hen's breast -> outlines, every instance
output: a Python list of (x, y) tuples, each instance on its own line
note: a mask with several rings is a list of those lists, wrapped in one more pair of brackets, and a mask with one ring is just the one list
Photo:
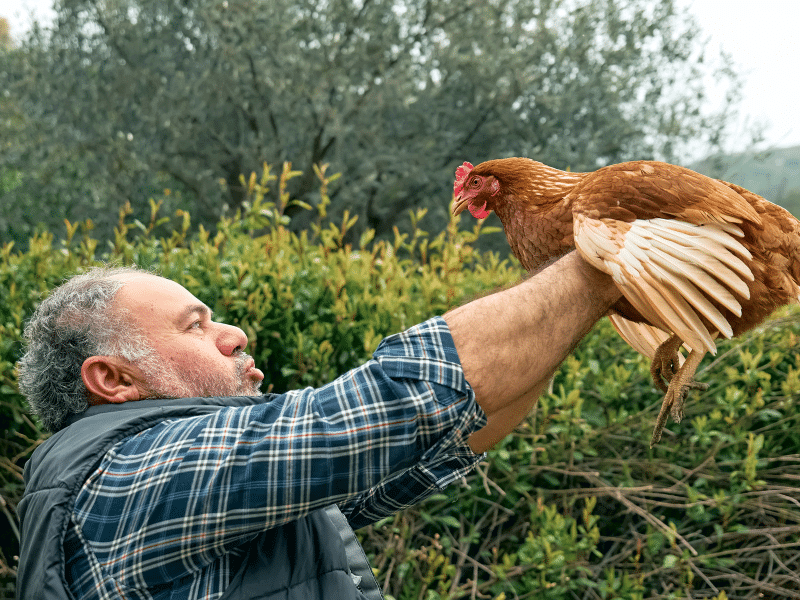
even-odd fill
[(545, 205), (533, 205), (512, 199), (508, 201), (500, 203), (495, 210), (503, 225), (506, 236), (513, 253), (527, 271), (536, 271), (574, 248), (572, 211), (566, 201)]

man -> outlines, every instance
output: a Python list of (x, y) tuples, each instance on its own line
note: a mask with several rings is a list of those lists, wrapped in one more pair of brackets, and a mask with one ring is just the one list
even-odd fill
[(23, 533), (17, 593), (20, 598), (251, 598), (283, 600), (380, 598), (380, 592), (347, 523), (357, 528), (416, 503), (467, 473), (490, 447), (511, 432), (526, 415), (557, 366), (620, 295), (610, 279), (572, 253), (516, 287), (474, 301), (384, 340), (369, 362), (321, 388), (256, 396), (263, 375), (243, 351), (248, 339), (240, 329), (213, 321), (210, 310), (179, 284), (147, 273), (129, 270), (94, 271), (68, 281), (42, 303), (26, 329), (27, 352), (20, 362), (20, 385), (33, 408), (56, 433), (36, 451), (26, 466), (26, 495), (19, 507)]

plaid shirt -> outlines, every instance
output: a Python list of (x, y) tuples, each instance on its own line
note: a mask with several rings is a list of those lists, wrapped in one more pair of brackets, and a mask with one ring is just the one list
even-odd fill
[(241, 555), (241, 547), (261, 532), (302, 517), (332, 503), (338, 503), (355, 529), (416, 503), (466, 474), (482, 457), (470, 451), (466, 439), (487, 421), (464, 377), (447, 325), (438, 317), (384, 340), (370, 361), (321, 388), (293, 391), (256, 405), (223, 408), (213, 414), (164, 421), (113, 446), (79, 492), (65, 542), (67, 581), (77, 598), (197, 598), (212, 599), (221, 596)]

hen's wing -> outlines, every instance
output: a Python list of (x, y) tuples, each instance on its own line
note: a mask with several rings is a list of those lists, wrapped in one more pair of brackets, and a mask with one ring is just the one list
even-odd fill
[(618, 314), (610, 314), (609, 319), (617, 332), (623, 340), (635, 350), (641, 354), (652, 360), (659, 346), (665, 342), (671, 336), (664, 331), (646, 323), (638, 323), (625, 318)]
[[(611, 166), (588, 175), (569, 195), (573, 208), (575, 245), (588, 262), (611, 275), (625, 297), (650, 324), (660, 330), (677, 334), (690, 349), (716, 353), (715, 332), (732, 338), (732, 329), (724, 311), (741, 316), (741, 306), (736, 297), (749, 298), (748, 282), (753, 280), (753, 274), (745, 261), (753, 258), (739, 239), (744, 235), (737, 224), (747, 221), (758, 227), (762, 226), (758, 214), (741, 195), (717, 181), (673, 165), (641, 161)], [(637, 344), (647, 348), (654, 342), (647, 339), (654, 332), (629, 327), (623, 337), (638, 351)]]

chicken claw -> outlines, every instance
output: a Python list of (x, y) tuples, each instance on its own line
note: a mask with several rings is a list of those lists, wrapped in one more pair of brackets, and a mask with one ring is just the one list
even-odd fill
[(678, 336), (674, 334), (658, 347), (652, 360), (650, 369), (651, 375), (654, 385), (663, 392), (667, 392), (668, 388), (664, 381), (669, 383), (677, 373), (681, 365), (681, 359), (677, 351), (683, 342)]
[[(661, 438), (662, 432), (670, 415), (677, 424), (681, 421), (684, 415), (683, 408), (686, 397), (691, 389), (708, 389), (708, 384), (700, 383), (694, 380), (693, 377), (705, 353), (700, 351), (692, 350), (685, 362), (671, 378), (655, 425), (650, 444), (651, 449)], [(662, 345), (659, 350), (671, 342), (675, 335)]]

